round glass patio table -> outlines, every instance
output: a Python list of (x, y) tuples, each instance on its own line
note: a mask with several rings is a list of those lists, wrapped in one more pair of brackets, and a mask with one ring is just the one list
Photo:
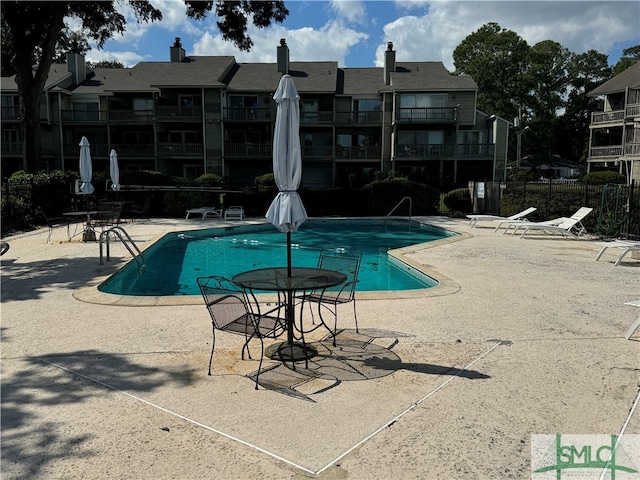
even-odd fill
[(273, 345), (266, 349), (266, 355), (270, 358), (275, 358), (285, 361), (305, 360), (317, 354), (314, 348), (304, 342), (300, 343), (295, 341), (294, 333), (295, 315), (293, 299), (297, 291), (321, 290), (338, 285), (346, 281), (346, 275), (337, 271), (307, 267), (291, 267), (290, 272), (287, 266), (257, 269), (243, 272), (232, 277), (232, 282), (247, 290), (256, 291), (273, 291), (285, 293), (287, 301), (285, 319), (287, 331), (287, 341)]

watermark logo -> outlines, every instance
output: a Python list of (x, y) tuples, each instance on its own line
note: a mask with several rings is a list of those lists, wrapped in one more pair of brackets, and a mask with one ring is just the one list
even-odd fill
[(581, 435), (558, 434), (554, 435), (532, 435), (531, 450), (531, 480), (640, 480), (640, 435), (633, 434), (619, 437), (615, 435)]

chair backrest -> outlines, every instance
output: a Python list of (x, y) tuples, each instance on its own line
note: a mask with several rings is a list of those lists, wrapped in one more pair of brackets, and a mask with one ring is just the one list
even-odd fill
[(594, 208), (586, 207), (581, 207), (581, 208), (569, 218), (577, 220), (579, 221), (586, 217), (593, 209)]
[(225, 330), (228, 325), (249, 314), (242, 290), (226, 278), (218, 276), (211, 276), (209, 277), (198, 277), (197, 281), (205, 302), (205, 305), (211, 316), (215, 328)]
[(345, 283), (334, 287), (327, 288), (323, 295), (323, 299), (333, 299), (337, 301), (344, 302), (350, 301), (354, 299), (360, 265), (363, 253), (345, 248), (339, 247), (335, 248), (323, 249), (320, 254), (318, 268), (326, 269), (341, 272), (347, 276)]
[(511, 219), (519, 219), (537, 210), (537, 208), (535, 207), (530, 207), (526, 209), (525, 210), (515, 214), (508, 217), (506, 218)]
[(566, 229), (568, 230), (580, 223), (582, 219), (586, 217), (593, 209), (589, 207), (582, 207), (575, 213), (570, 217), (566, 219), (556, 226), (561, 229)]

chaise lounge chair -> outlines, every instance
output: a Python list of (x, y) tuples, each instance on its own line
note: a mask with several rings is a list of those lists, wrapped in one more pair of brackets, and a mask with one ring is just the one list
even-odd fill
[(230, 206), (224, 213), (224, 217), (225, 221), (230, 220), (242, 220), (246, 217), (242, 206)]
[(595, 244), (602, 247), (595, 260), (599, 260), (607, 248), (618, 248), (622, 249), (622, 251), (616, 260), (614, 264), (616, 267), (628, 253), (636, 251), (640, 252), (640, 241), (622, 240), (614, 240), (616, 241), (604, 242), (598, 242)]
[(496, 227), (494, 231), (497, 231), (500, 226), (505, 222), (522, 221), (526, 221), (526, 216), (538, 209), (535, 207), (530, 207), (522, 211), (513, 215), (506, 217), (495, 215), (480, 214), (466, 215), (470, 220), (468, 226), (472, 228), (474, 227), (478, 221), (493, 221), (491, 222), (501, 221)]
[(593, 209), (589, 207), (582, 207), (569, 218), (561, 218), (545, 222), (515, 222), (510, 224), (508, 228), (514, 227), (514, 231), (512, 235), (520, 228), (524, 229), (520, 237), (522, 239), (527, 232), (536, 230), (551, 234), (560, 234), (564, 236), (572, 236), (574, 239), (579, 237), (587, 230), (581, 222)]
[(209, 218), (207, 217), (222, 218), (222, 209), (217, 209), (214, 207), (201, 207), (199, 208), (195, 208), (186, 210), (186, 215), (185, 219), (189, 219), (190, 214), (197, 214), (202, 215), (202, 220)]

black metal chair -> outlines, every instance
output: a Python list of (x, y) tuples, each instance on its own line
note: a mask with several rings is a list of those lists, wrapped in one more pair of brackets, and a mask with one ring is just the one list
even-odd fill
[(224, 277), (217, 276), (197, 277), (197, 282), (203, 296), (206, 307), (212, 319), (212, 343), (208, 374), (211, 375), (213, 356), (215, 345), (215, 334), (216, 330), (244, 336), (245, 342), (242, 349), (241, 357), (244, 361), (244, 353), (246, 349), (249, 359), (252, 358), (249, 349), (249, 341), (255, 338), (259, 340), (261, 345), (260, 363), (256, 377), (256, 389), (258, 389), (258, 382), (264, 356), (264, 338), (276, 338), (285, 331), (285, 326), (279, 315), (274, 315), (275, 311), (279, 313), (279, 307), (265, 314), (261, 314), (259, 304), (250, 301), (243, 290)]
[(70, 241), (71, 235), (69, 229), (71, 224), (70, 220), (63, 217), (51, 217), (47, 216), (42, 207), (36, 205), (35, 211), (45, 223), (48, 228), (48, 232), (47, 243), (49, 243), (53, 232), (57, 228), (63, 226), (67, 226), (67, 236)]
[[(328, 329), (333, 338), (333, 345), (336, 345), (338, 313), (338, 305), (353, 303), (353, 308), (356, 332), (358, 332), (355, 292), (362, 255), (362, 253), (349, 249), (340, 247), (336, 248), (323, 249), (320, 254), (317, 268), (338, 271), (348, 276), (345, 282), (337, 286), (305, 293), (301, 299), (304, 308), (304, 302), (309, 303), (312, 317), (312, 323), (315, 324), (312, 305), (316, 303), (321, 323)], [(323, 309), (327, 310), (334, 315), (333, 329), (325, 322), (322, 315)]]

